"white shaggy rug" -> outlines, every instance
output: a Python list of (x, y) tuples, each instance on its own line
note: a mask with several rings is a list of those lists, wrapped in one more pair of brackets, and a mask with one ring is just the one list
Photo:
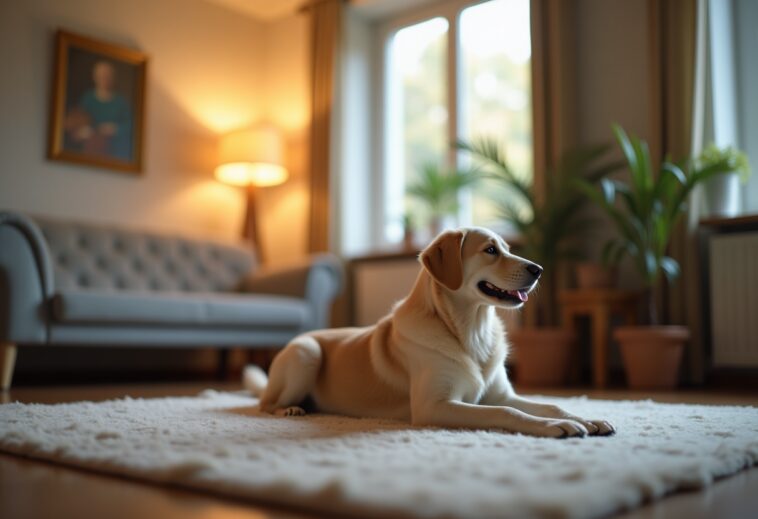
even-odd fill
[(305, 507), (323, 512), (365, 516), (405, 515), (479, 517), (596, 517), (627, 509), (676, 490), (697, 488), (758, 462), (758, 409), (749, 407), (671, 405), (642, 401), (613, 402), (582, 399), (549, 399), (576, 414), (612, 420), (619, 430), (617, 436), (562, 440), (533, 438), (494, 431), (467, 431), (414, 428), (397, 422), (318, 415), (288, 418), (260, 415), (251, 410), (256, 401), (244, 395), (208, 391), (195, 398), (130, 399), (51, 405), (8, 404), (0, 406), (0, 450), (154, 482), (168, 483), (241, 498)]

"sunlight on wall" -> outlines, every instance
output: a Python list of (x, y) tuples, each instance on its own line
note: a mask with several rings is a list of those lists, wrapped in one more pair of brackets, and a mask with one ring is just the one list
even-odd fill
[(253, 90), (247, 88), (247, 81), (240, 84), (232, 84), (228, 81), (224, 82), (210, 79), (204, 80), (199, 85), (200, 79), (195, 79), (188, 81), (177, 81), (175, 77), (162, 80), (161, 76), (171, 74), (166, 72), (160, 74), (156, 74), (152, 81), (159, 82), (166, 86), (167, 92), (176, 103), (199, 123), (217, 134), (223, 134), (236, 129), (249, 126), (256, 122), (261, 116), (260, 103), (254, 94), (260, 92), (260, 88)]
[(265, 104), (263, 117), (282, 131), (285, 138), (284, 160), (291, 178), (282, 185), (261, 190), (258, 207), (263, 245), (266, 249), (267, 262), (279, 264), (295, 263), (307, 254), (308, 211), (310, 206), (308, 172), (310, 109), (308, 35), (308, 18), (301, 14), (296, 14), (273, 22), (267, 26), (265, 61)]
[(158, 222), (175, 220), (172, 215), (181, 214), (185, 215), (180, 224), (175, 223), (165, 231), (194, 236), (202, 236), (229, 242), (239, 242), (241, 221), (246, 202), (243, 190), (230, 186), (226, 186), (212, 179), (198, 181), (172, 193), (164, 197), (161, 204), (154, 206), (153, 212), (142, 217)]
[[(263, 49), (266, 39), (266, 25), (251, 19), (229, 15), (225, 12), (217, 14), (223, 17), (222, 23), (213, 24), (194, 19), (203, 29), (202, 36), (197, 33), (197, 25), (189, 25), (168, 31), (155, 31), (144, 37), (143, 48), (160, 48), (164, 49), (151, 71), (152, 80), (168, 86), (170, 96), (195, 119), (218, 134), (255, 123), (261, 117), (264, 104), (262, 70), (264, 60)], [(179, 40), (182, 45), (170, 44)]]
[(264, 55), (266, 75), (265, 94), (265, 117), (272, 123), (286, 132), (298, 132), (310, 125), (309, 59), (308, 52), (308, 18), (301, 13), (274, 22), (267, 27), (266, 40), (266, 51)]
[(198, 95), (193, 92), (187, 92), (183, 94), (187, 102), (186, 108), (200, 121), (215, 133), (222, 134), (238, 129), (253, 125), (260, 117), (260, 112), (247, 96), (236, 98), (222, 88), (215, 95), (203, 98), (203, 95)]
[(309, 186), (306, 179), (292, 179), (283, 185), (268, 189), (258, 208), (263, 224), (262, 230), (267, 262), (274, 264), (284, 265), (298, 262), (305, 254), (307, 239), (307, 214), (309, 207)]

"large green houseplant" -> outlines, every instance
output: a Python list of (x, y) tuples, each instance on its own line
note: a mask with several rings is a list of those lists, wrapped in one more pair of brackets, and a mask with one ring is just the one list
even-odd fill
[(608, 146), (597, 146), (574, 150), (564, 154), (555, 168), (547, 174), (549, 182), (542, 196), (536, 194), (533, 182), (517, 174), (509, 166), (502, 146), (492, 139), (482, 139), (469, 143), (460, 141), (457, 146), (479, 160), (484, 170), (502, 189), (490, 191), (502, 219), (512, 226), (518, 235), (518, 253), (540, 264), (545, 269), (535, 296), (535, 305), (525, 307), (525, 328), (508, 335), (514, 347), (519, 381), (531, 385), (550, 385), (563, 383), (567, 375), (573, 336), (564, 328), (559, 328), (556, 306), (558, 287), (558, 272), (567, 261), (579, 259), (581, 255), (579, 233), (586, 231), (592, 222), (583, 210), (587, 199), (574, 182), (581, 178), (592, 184), (622, 166), (618, 161), (598, 163), (608, 150)]
[(609, 262), (617, 264), (626, 256), (630, 259), (639, 274), (644, 292), (648, 326), (638, 327), (630, 326), (618, 328), (614, 334), (620, 344), (628, 381), (633, 387), (673, 387), (676, 382), (684, 344), (689, 337), (687, 328), (679, 326), (659, 326), (659, 316), (656, 304), (656, 289), (665, 277), (670, 283), (680, 275), (680, 265), (667, 252), (677, 222), (685, 211), (687, 202), (694, 188), (706, 180), (729, 171), (728, 160), (716, 160), (703, 165), (690, 161), (683, 165), (664, 160), (657, 173), (652, 163), (647, 143), (635, 136), (629, 136), (619, 125), (613, 125), (613, 132), (629, 169), (629, 180), (603, 178), (596, 186), (580, 180), (576, 185), (603, 209), (613, 223), (618, 236), (608, 241), (604, 248), (604, 255)]

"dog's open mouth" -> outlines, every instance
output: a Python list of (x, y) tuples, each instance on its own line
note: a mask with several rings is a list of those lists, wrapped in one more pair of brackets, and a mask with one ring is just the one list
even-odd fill
[(488, 296), (496, 298), (502, 301), (509, 301), (515, 303), (522, 303), (528, 301), (528, 296), (526, 290), (508, 290), (502, 289), (487, 281), (480, 281), (477, 286), (481, 292)]

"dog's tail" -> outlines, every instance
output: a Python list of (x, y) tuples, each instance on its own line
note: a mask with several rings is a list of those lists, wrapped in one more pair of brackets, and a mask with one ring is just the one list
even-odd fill
[(251, 364), (246, 366), (243, 371), (243, 386), (255, 397), (260, 397), (263, 393), (268, 383), (268, 378), (265, 372), (260, 367)]

